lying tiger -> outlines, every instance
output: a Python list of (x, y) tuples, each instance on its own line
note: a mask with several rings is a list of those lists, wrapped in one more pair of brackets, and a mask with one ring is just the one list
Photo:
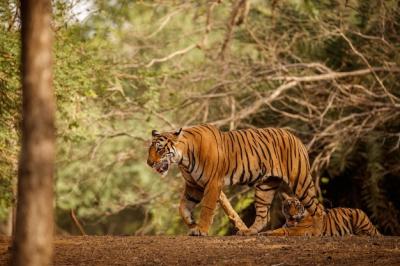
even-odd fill
[[(337, 236), (354, 235), (375, 236), (379, 236), (381, 235), (371, 222), (365, 213), (361, 209), (345, 208), (333, 208), (326, 211), (325, 215), (323, 217), (321, 236)], [(309, 236), (309, 229), (313, 224), (313, 220), (299, 200), (295, 197), (287, 197), (282, 204), (282, 212), (286, 219), (286, 222), (283, 227), (278, 229), (264, 232), (261, 234), (272, 236)]]

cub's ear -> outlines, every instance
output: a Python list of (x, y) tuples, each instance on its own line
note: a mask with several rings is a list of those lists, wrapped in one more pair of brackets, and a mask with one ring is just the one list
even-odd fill
[(152, 135), (153, 137), (160, 136), (160, 133), (156, 130), (152, 130)]
[(289, 195), (290, 194), (285, 193), (287, 192), (282, 192), (282, 195), (281, 193), (283, 200), (287, 200), (291, 198)]
[(175, 136), (179, 136), (182, 130), (182, 128), (181, 128), (177, 130), (173, 133)]

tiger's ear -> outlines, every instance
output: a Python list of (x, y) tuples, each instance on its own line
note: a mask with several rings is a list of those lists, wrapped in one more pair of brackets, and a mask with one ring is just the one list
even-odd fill
[(177, 130), (173, 133), (175, 136), (179, 136), (182, 130), (182, 128), (181, 128)]
[(160, 133), (156, 130), (152, 130), (152, 135), (153, 137), (160, 136)]
[(291, 198), (291, 196), (287, 193), (283, 191), (282, 190), (281, 195), (283, 199), (283, 200), (287, 200)]

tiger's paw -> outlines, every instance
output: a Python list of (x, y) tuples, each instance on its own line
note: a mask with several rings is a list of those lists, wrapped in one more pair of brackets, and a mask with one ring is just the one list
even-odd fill
[(239, 236), (247, 236), (254, 235), (258, 234), (258, 231), (253, 229), (248, 229), (246, 230), (239, 230), (236, 234)]
[(207, 236), (208, 234), (208, 233), (201, 230), (197, 227), (193, 227), (195, 228), (191, 228), (189, 231), (189, 234), (187, 235), (192, 236)]

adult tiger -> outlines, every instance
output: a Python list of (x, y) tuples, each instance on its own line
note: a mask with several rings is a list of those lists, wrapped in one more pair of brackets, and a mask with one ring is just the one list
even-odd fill
[[(318, 202), (313, 181), (311, 177), (307, 150), (299, 139), (284, 129), (271, 128), (259, 129), (249, 129), (224, 132), (213, 126), (205, 124), (170, 132), (160, 133), (155, 130), (152, 131), (152, 143), (149, 149), (147, 163), (163, 176), (167, 174), (171, 164), (177, 164), (186, 182), (185, 189), (180, 202), (180, 213), (184, 221), (190, 228), (189, 235), (207, 235), (221, 190), (224, 185), (245, 184), (255, 187), (255, 199), (256, 217), (252, 226), (247, 230), (238, 233), (246, 235), (258, 233), (266, 226), (270, 219), (270, 206), (276, 190), (282, 182), (287, 183), (289, 187), (313, 216), (322, 214), (323, 207)], [(202, 200), (202, 206), (198, 225), (194, 220), (192, 214), (194, 207)], [(318, 227), (317, 223), (314, 228)]]
[[(326, 210), (326, 214), (322, 216), (322, 227), (321, 236), (337, 236), (354, 235), (377, 236), (381, 235), (371, 222), (366, 214), (361, 209), (345, 208), (335, 208)], [(312, 227), (313, 223), (312, 219), (298, 199), (295, 197), (289, 197), (282, 202), (282, 212), (286, 218), (286, 222), (284, 226), (275, 230), (263, 232), (264, 235), (277, 236), (305, 236), (309, 234), (308, 228)]]

